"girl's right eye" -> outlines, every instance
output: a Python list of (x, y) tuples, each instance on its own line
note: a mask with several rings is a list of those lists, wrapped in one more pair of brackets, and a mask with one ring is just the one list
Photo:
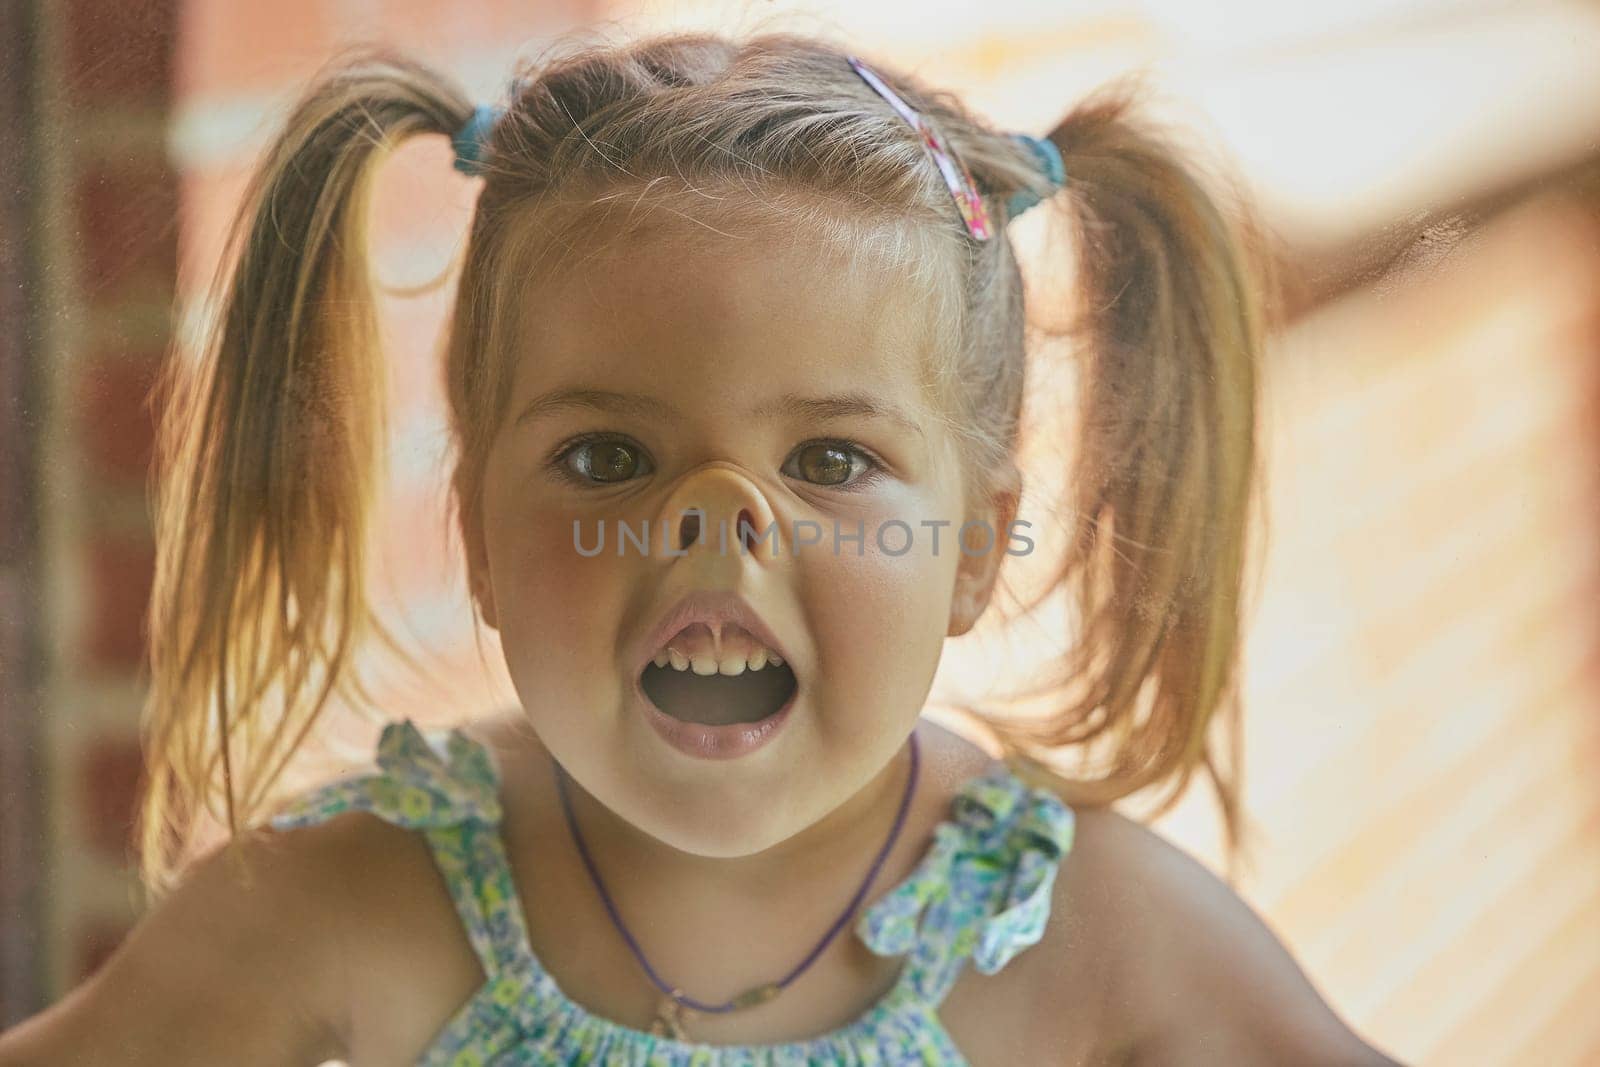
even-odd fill
[(639, 474), (649, 473), (653, 469), (644, 458), (646, 454), (629, 440), (605, 434), (586, 434), (567, 442), (550, 458), (549, 465), (557, 476), (571, 483), (586, 487), (620, 484)]

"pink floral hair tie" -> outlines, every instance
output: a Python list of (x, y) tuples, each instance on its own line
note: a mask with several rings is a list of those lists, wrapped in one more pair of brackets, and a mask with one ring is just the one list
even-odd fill
[(969, 233), (977, 240), (987, 240), (994, 234), (989, 215), (968, 171), (946, 144), (942, 136), (913, 108), (904, 101), (873, 70), (857, 57), (851, 56), (849, 61), (853, 69), (919, 134), (933, 158), (959, 209)]

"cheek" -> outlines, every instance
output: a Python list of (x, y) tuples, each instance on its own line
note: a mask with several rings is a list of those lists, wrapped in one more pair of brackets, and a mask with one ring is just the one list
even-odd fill
[[(844, 543), (836, 556), (828, 544), (800, 568), (807, 577), (809, 599), (832, 700), (842, 707), (858, 706), (865, 694), (887, 714), (902, 711), (911, 714), (920, 709), (938, 663), (947, 629), (956, 560), (948, 527), (940, 531), (937, 555), (932, 548), (932, 530), (910, 521), (910, 545), (900, 556), (880, 549), (875, 534), (878, 523), (867, 520), (864, 545), (858, 557), (854, 544)], [(883, 544), (892, 552), (907, 546), (907, 534), (903, 527), (891, 526), (882, 532)]]
[(562, 678), (594, 678), (601, 669), (609, 669), (610, 636), (614, 633), (618, 615), (619, 561), (605, 556), (586, 558), (575, 550), (570, 516), (530, 507), (501, 509), (494, 517), (493, 533), (488, 546), (502, 644), (509, 667), (525, 681), (535, 679), (541, 686), (557, 684)]

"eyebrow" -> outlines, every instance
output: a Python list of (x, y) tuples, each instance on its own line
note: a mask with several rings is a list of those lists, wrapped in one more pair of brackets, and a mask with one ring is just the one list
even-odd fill
[[(744, 411), (744, 418), (763, 419), (781, 416), (802, 417), (820, 420), (851, 418), (864, 418), (890, 422), (925, 439), (925, 433), (918, 423), (897, 406), (856, 391), (812, 396), (789, 392), (757, 405)], [(517, 417), (517, 425), (523, 425), (560, 411), (573, 409), (603, 411), (634, 418), (680, 423), (684, 420), (683, 413), (674, 405), (649, 395), (585, 387), (556, 389), (534, 398)]]

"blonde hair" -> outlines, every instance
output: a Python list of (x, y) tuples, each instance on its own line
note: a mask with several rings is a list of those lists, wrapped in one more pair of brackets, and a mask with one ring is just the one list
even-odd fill
[[(383, 153), (414, 134), (455, 135), (473, 104), (448, 77), (393, 51), (367, 49), (337, 59), (298, 102), (252, 179), (216, 283), (216, 314), (196, 361), (169, 360), (158, 469), (158, 560), (150, 617), (152, 684), (144, 716), (147, 771), (139, 814), (142, 877), (149, 893), (163, 894), (180, 875), (202, 808), (238, 832), (258, 817), (275, 782), (334, 694), (360, 688), (350, 664), (364, 639), (387, 640), (362, 582), (384, 420), (364, 229), (369, 182)], [(485, 147), (480, 191), (445, 346), (445, 384), (455, 455), (450, 501), (463, 532), (474, 525), (486, 454), (509, 401), (510, 361), (519, 303), (513, 286), (626, 233), (639, 205), (692, 217), (713, 200), (719, 225), (805, 223), (832, 248), (897, 264), (926, 289), (936, 335), (951, 338), (928, 371), (949, 429), (958, 436), (969, 491), (985, 493), (1014, 475), (1025, 380), (1023, 287), (1010, 240), (971, 241), (920, 142), (826, 41), (780, 32), (736, 40), (698, 32), (584, 47), (525, 71)], [(1110, 773), (1094, 781), (1055, 782), (1080, 803), (1103, 803), (1162, 780), (1183, 784), (1197, 764), (1210, 771), (1236, 844), (1237, 781), (1210, 757), (1207, 725), (1233, 681), (1263, 315), (1243, 235), (1179, 157), (1129, 119), (1131, 94), (1118, 89), (1077, 106), (1048, 134), (1064, 154), (1069, 184), (1053, 201), (1077, 222), (1080, 292), (1084, 361), (1074, 495), (1079, 526), (1050, 588), (1075, 588), (1086, 625), (1064, 666), (1085, 692), (1040, 723), (984, 719), (1018, 769), (1041, 772), (1052, 751), (1111, 732), (1117, 755)], [(1004, 198), (1023, 188), (1052, 195), (1027, 150), (944, 94), (885, 65), (874, 64), (894, 89), (938, 126), (984, 192), (1002, 228)], [(1135, 726), (1136, 697), (1153, 686), (1151, 714)]]

